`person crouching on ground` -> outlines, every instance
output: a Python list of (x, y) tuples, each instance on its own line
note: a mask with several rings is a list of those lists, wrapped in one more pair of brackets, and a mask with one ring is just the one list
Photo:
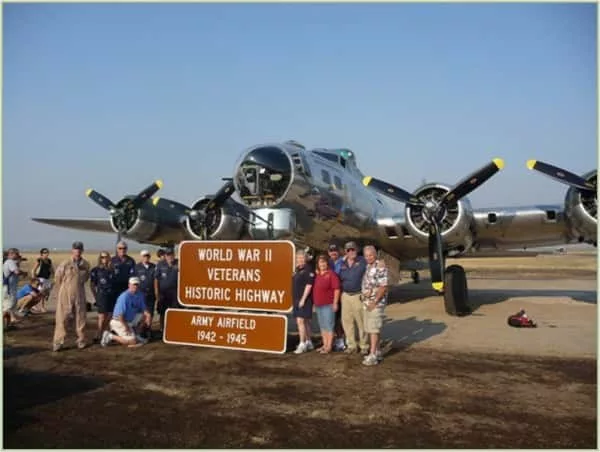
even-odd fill
[(96, 307), (98, 314), (98, 328), (94, 343), (99, 343), (101, 339), (103, 332), (108, 329), (109, 324), (115, 304), (116, 298), (119, 294), (115, 292), (115, 278), (110, 255), (108, 252), (104, 251), (99, 254), (97, 266), (91, 270), (90, 279), (90, 285), (96, 301)]
[(42, 296), (39, 279), (34, 277), (30, 279), (29, 283), (23, 286), (17, 293), (17, 308), (20, 315), (26, 316), (30, 314), (33, 307), (42, 301)]
[[(131, 346), (144, 344), (148, 341), (139, 335), (143, 327), (150, 328), (150, 313), (147, 308), (144, 301), (144, 294), (139, 290), (140, 282), (139, 277), (130, 277), (128, 283), (128, 289), (118, 296), (113, 313), (113, 317), (110, 322), (110, 328), (115, 334), (108, 331), (104, 331), (101, 341), (101, 346), (106, 347), (113, 340), (123, 345)], [(142, 316), (144, 320), (142, 324)]]
[(298, 250), (296, 253), (296, 269), (293, 278), (293, 315), (296, 319), (300, 341), (294, 353), (298, 354), (313, 350), (314, 346), (311, 340), (311, 321), (313, 308), (312, 291), (315, 275), (311, 265), (306, 264), (306, 254), (304, 250)]
[(317, 258), (316, 267), (316, 273), (312, 293), (315, 309), (320, 327), (324, 345), (317, 350), (321, 353), (329, 353), (332, 351), (335, 320), (335, 312), (339, 309), (340, 287), (339, 277), (330, 266), (326, 255), (321, 255)]

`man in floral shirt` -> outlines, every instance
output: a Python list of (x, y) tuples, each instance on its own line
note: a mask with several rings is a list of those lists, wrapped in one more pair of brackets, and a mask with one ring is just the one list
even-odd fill
[(366, 246), (363, 250), (363, 255), (367, 263), (366, 269), (362, 281), (362, 300), (365, 310), (364, 323), (365, 333), (369, 334), (370, 344), (369, 354), (363, 359), (363, 364), (369, 366), (377, 365), (382, 359), (379, 349), (380, 335), (383, 324), (383, 313), (386, 302), (386, 295), (388, 283), (388, 270), (383, 260), (377, 258), (376, 249), (372, 246)]

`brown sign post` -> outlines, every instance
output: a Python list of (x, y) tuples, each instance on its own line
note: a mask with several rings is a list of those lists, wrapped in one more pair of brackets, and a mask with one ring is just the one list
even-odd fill
[(178, 292), (179, 302), (186, 307), (220, 308), (278, 312), (289, 312), (292, 308), (292, 280), (294, 268), (295, 245), (290, 241), (264, 241), (182, 241), (179, 248), (179, 277)]
[(170, 344), (189, 345), (193, 346), (231, 349), (272, 353), (285, 353), (287, 344), (287, 316), (279, 314), (242, 313), (226, 311), (190, 310), (182, 309), (168, 309), (166, 313), (165, 322), (164, 342)]

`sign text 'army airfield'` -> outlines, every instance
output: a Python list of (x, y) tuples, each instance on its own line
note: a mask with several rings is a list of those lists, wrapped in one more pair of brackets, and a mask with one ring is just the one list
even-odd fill
[(285, 353), (287, 342), (287, 317), (281, 314), (237, 313), (239, 312), (177, 309), (167, 309), (165, 318), (164, 343), (172, 344), (231, 349), (272, 353)]
[(222, 308), (278, 312), (289, 312), (292, 308), (292, 280), (294, 268), (294, 258), (295, 248), (293, 243), (288, 241), (185, 241), (180, 243), (179, 254), (179, 275), (178, 294), (180, 304), (189, 307)]

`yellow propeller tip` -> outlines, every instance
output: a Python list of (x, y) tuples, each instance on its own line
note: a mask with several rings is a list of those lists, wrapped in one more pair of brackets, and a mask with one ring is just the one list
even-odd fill
[(163, 186), (163, 181), (161, 180), (156, 180), (155, 183), (158, 187), (160, 190)]
[(538, 161), (531, 159), (533, 160), (528, 160), (526, 163), (528, 169), (533, 170), (537, 162)]
[(152, 203), (155, 207), (158, 203), (160, 198), (158, 197), (156, 197), (152, 199)]
[(368, 176), (363, 178), (362, 182), (364, 186), (368, 186), (371, 182), (372, 178), (371, 176)]
[(497, 158), (493, 159), (494, 164), (496, 165), (499, 170), (500, 168), (500, 170), (504, 168), (504, 160), (500, 158)]
[(88, 196), (89, 197), (93, 190), (93, 189), (90, 188), (85, 191), (86, 196)]
[(442, 291), (444, 287), (444, 283), (442, 282), (433, 282), (432, 285), (433, 289), (439, 292), (441, 292)]

